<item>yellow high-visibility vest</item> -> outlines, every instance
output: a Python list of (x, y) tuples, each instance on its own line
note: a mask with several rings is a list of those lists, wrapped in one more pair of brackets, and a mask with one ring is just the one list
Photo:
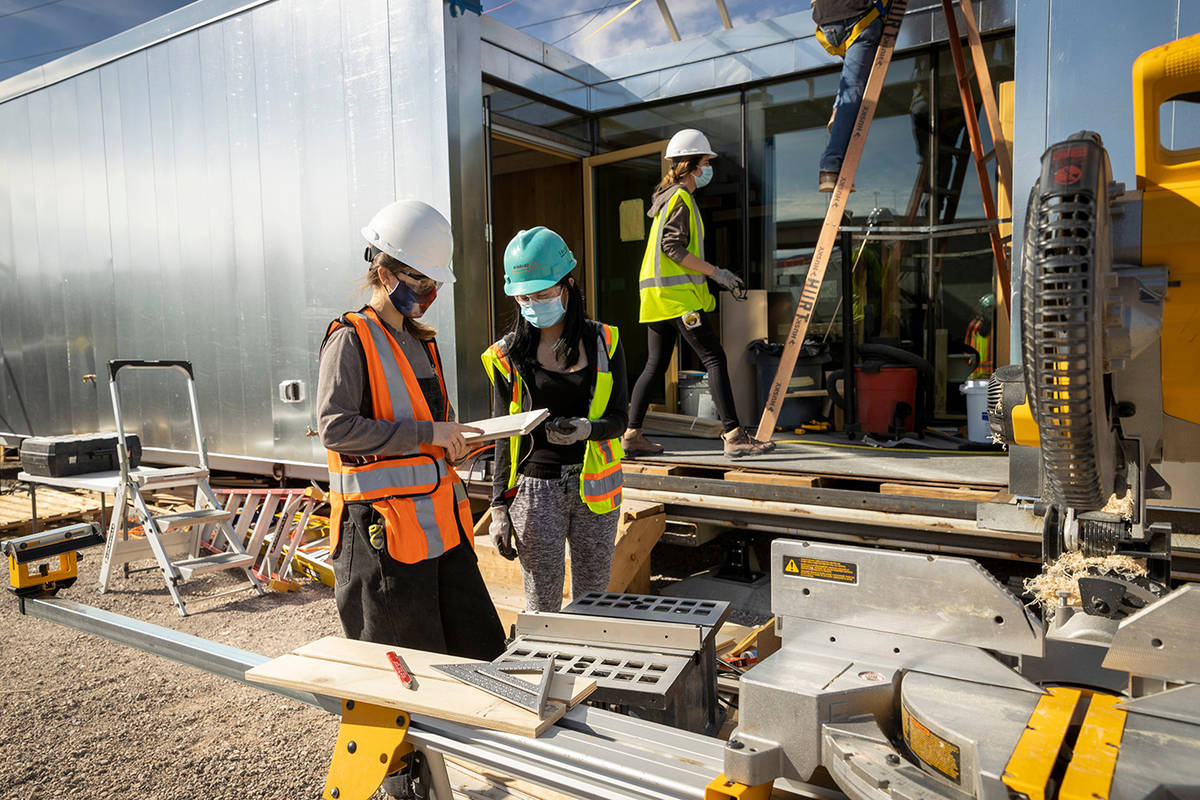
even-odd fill
[(678, 203), (683, 202), (689, 210), (691, 236), (686, 250), (703, 260), (704, 227), (693, 196), (681, 186), (654, 217), (639, 276), (640, 322), (645, 323), (677, 318), (691, 311), (714, 311), (717, 302), (708, 289), (706, 277), (701, 273), (685, 267), (666, 256), (662, 251), (662, 236), (665, 223)]
[[(623, 475), (620, 462), (624, 454), (619, 438), (601, 441), (587, 439), (580, 485), (580, 497), (592, 512), (602, 514), (618, 509), (622, 502)], [(605, 414), (612, 393), (613, 381), (610, 362), (620, 340), (617, 327), (600, 324), (595, 381), (588, 412), (588, 420), (596, 420)], [(502, 339), (489, 347), (480, 357), (493, 386), (499, 375), (512, 387), (508, 414), (531, 410), (531, 401), (521, 378), (509, 356), (507, 339)], [(516, 436), (509, 439), (510, 467), (507, 488), (511, 489), (517, 485), (521, 442), (521, 436)]]

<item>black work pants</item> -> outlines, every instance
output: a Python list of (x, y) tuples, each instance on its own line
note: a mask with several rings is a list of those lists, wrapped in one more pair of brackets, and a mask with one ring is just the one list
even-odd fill
[(350, 503), (345, 506), (338, 551), (334, 558), (335, 596), (343, 627), (348, 638), (490, 661), (504, 651), (504, 632), (477, 565), (473, 548), (460, 532), (460, 544), (440, 556), (409, 565), (393, 560), (384, 549), (377, 550), (370, 545), (368, 530), (371, 524), (383, 525), (382, 517), (367, 503)]
[(737, 428), (738, 424), (725, 353), (717, 333), (710, 324), (708, 315), (700, 314), (701, 323), (697, 328), (688, 329), (679, 318), (650, 323), (647, 328), (648, 354), (646, 364), (633, 389), (629, 410), (629, 428), (638, 429), (642, 427), (649, 404), (650, 391), (664, 376), (680, 335), (698, 356), (708, 375), (709, 390), (726, 433)]

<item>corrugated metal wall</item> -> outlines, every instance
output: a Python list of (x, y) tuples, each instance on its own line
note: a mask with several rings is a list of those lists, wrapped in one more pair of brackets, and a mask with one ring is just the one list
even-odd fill
[[(385, 0), (277, 0), (236, 14), (0, 104), (0, 405), (0, 432), (52, 434), (112, 427), (104, 364), (113, 357), (190, 359), (196, 368), (203, 423), (211, 452), (278, 460), (324, 462), (318, 439), (304, 436), (313, 418), (318, 348), (330, 319), (363, 301), (355, 286), (365, 271), (359, 229), (379, 207), (399, 196), (425, 199), (449, 214), (459, 198), (453, 198), (444, 25), (459, 24), (445, 15), (441, 0), (390, 4)], [(144, 373), (122, 374), (123, 411), (148, 445), (178, 449), (193, 446), (181, 379)], [(446, 290), (429, 314), (454, 373), (453, 293)], [(299, 405), (280, 402), (277, 385), (287, 378), (304, 380), (308, 397)], [(478, 116), (461, 124), (480, 129)]]

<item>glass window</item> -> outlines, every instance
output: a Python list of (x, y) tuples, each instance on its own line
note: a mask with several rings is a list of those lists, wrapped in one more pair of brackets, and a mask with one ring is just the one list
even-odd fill
[[(836, 70), (747, 92), (746, 116), (749, 264), (750, 285), (770, 291), (769, 336), (778, 342), (786, 335), (830, 198), (817, 191), (818, 162), (827, 142), (827, 129), (840, 76)], [(921, 181), (920, 132), (929, 127), (928, 89), (930, 81), (929, 56), (923, 54), (893, 60), (857, 174), (848, 208), (856, 225), (864, 224), (874, 208), (899, 223), (920, 224), (919, 213), (926, 183)], [(910, 313), (921, 305), (915, 294), (921, 268), (920, 247), (879, 247), (878, 243), (857, 259), (859, 271), (878, 261), (869, 280), (891, 282), (891, 292), (874, 285), (868, 287), (870, 317), (876, 320), (863, 334), (909, 338), (922, 327)], [(833, 324), (840, 294), (840, 254), (834, 250), (809, 332), (820, 337)], [(830, 338), (838, 338), (839, 328), (835, 325)]]
[(516, 92), (506, 90), (485, 82), (483, 86), (483, 95), (490, 98), (490, 110), (494, 114), (559, 133), (584, 142), (588, 140), (587, 120), (573, 111), (543, 102)]
[[(741, 215), (744, 174), (741, 162), (742, 136), (740, 94), (727, 94), (645, 108), (600, 118), (598, 125), (599, 152), (611, 151), (668, 139), (677, 131), (695, 127), (703, 132), (718, 155), (713, 161), (714, 174), (711, 183), (695, 194), (705, 227), (705, 260), (743, 275), (742, 219)], [(648, 201), (654, 187), (648, 184), (643, 191)]]
[[(936, 240), (931, 246), (926, 280), (932, 312), (926, 333), (926, 358), (933, 363), (937, 377), (933, 402), (934, 416), (956, 417), (965, 413), (965, 399), (957, 387), (970, 376), (984, 377), (994, 369), (997, 302), (995, 295), (995, 263), (988, 234), (982, 233)], [(935, 82), (937, 87), (936, 122), (930, 139), (937, 152), (933, 177), (938, 199), (933, 221), (945, 223), (986, 219), (983, 198), (965, 121), (952, 56), (948, 48), (939, 50)], [(983, 42), (993, 86), (1013, 79), (1014, 39), (1007, 37)], [(967, 65), (983, 151), (990, 156), (994, 145), (968, 52)], [(993, 198), (999, 180), (993, 156), (986, 166)]]

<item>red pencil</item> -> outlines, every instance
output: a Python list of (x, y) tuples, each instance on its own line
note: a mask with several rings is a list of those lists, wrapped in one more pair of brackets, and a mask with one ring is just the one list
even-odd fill
[(412, 690), (416, 688), (415, 680), (401, 656), (397, 653), (393, 651), (388, 651), (386, 655), (391, 663), (403, 686), (408, 689)]

